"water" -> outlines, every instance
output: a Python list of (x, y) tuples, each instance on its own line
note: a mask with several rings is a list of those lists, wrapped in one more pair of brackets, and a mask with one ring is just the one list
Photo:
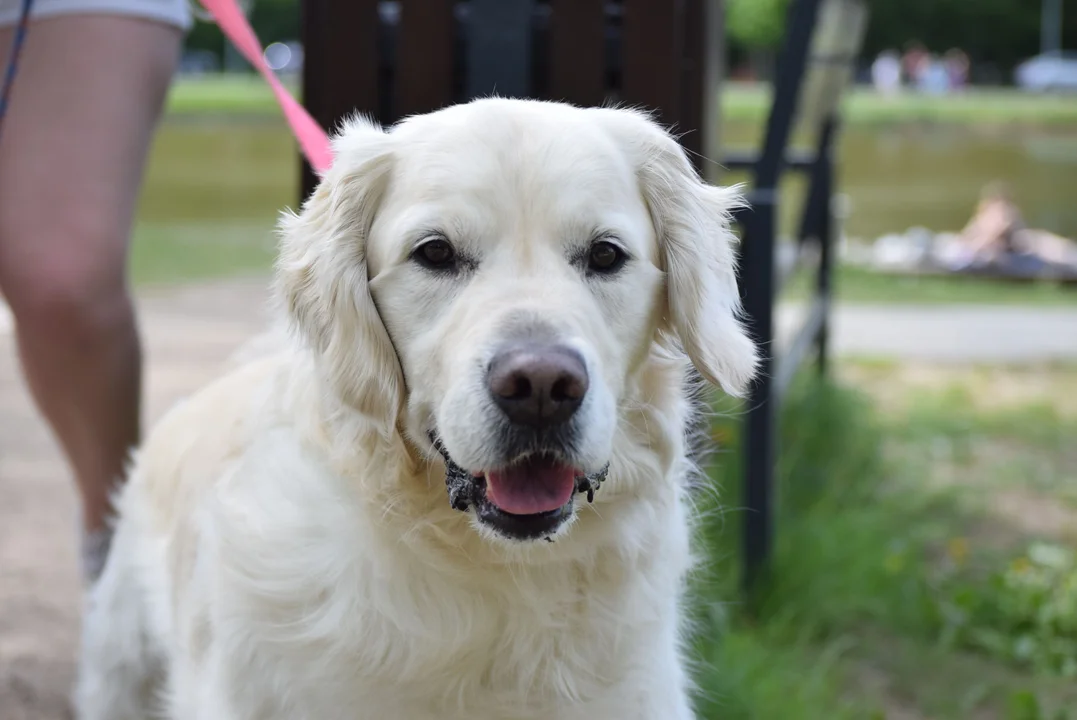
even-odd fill
[[(864, 126), (847, 128), (841, 137), (839, 189), (852, 199), (852, 213), (845, 228), (849, 236), (868, 239), (918, 226), (937, 231), (959, 231), (971, 217), (984, 184), (1000, 179), (1009, 183), (1029, 225), (1077, 239), (1077, 128), (1064, 130), (994, 129), (959, 126)], [(729, 144), (751, 145), (759, 135), (757, 127), (732, 125), (724, 131)], [(797, 214), (801, 183), (789, 182), (782, 200), (785, 225)], [(744, 179), (730, 174), (731, 179)]]
[[(918, 225), (939, 231), (957, 231), (968, 221), (983, 185), (997, 179), (1009, 181), (1030, 226), (1077, 238), (1077, 130), (991, 130), (954, 126), (894, 126), (890, 127), (852, 127), (843, 133), (840, 156), (840, 189), (852, 198), (852, 214), (845, 229), (850, 236), (870, 239)], [(284, 125), (276, 121), (196, 120), (168, 120), (157, 137), (141, 202), (134, 263), (137, 278), (160, 280), (206, 270), (228, 271), (265, 267), (273, 251), (272, 227), (281, 208), (295, 207), (299, 167), (294, 145)], [(791, 179), (783, 196), (783, 223), (790, 228), (798, 212), (801, 184)], [(724, 130), (729, 145), (751, 143), (759, 134), (757, 126), (731, 125)], [(731, 173), (723, 182), (744, 179)]]

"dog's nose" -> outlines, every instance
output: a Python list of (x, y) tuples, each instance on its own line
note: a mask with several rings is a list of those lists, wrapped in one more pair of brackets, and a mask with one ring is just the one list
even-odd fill
[(539, 428), (551, 427), (567, 421), (579, 408), (588, 389), (588, 377), (585, 363), (580, 354), (571, 348), (555, 345), (520, 344), (507, 347), (498, 352), (491, 361), (487, 375), (488, 388), (494, 400), (512, 422)]

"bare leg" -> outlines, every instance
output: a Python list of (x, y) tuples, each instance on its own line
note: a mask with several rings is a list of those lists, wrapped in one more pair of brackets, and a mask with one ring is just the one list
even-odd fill
[[(127, 282), (127, 256), (132, 219), (149, 145), (178, 56), (182, 32), (165, 24), (118, 16), (64, 15), (35, 21), (30, 28), (0, 140), (0, 287), (14, 312), (21, 365), (37, 405), (48, 420), (73, 469), (82, 500), (86, 531), (103, 538), (111, 493), (123, 473), (129, 451), (139, 440), (141, 376), (140, 342)], [(13, 31), (0, 29), (0, 57), (6, 57)], [(91, 580), (100, 568), (86, 568)]]

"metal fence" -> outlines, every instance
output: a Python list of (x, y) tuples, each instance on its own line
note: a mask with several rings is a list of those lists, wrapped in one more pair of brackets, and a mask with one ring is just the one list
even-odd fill
[[(779, 54), (773, 86), (773, 98), (760, 151), (726, 154), (722, 162), (727, 168), (751, 171), (750, 207), (737, 217), (742, 230), (741, 290), (752, 334), (761, 347), (762, 364), (748, 399), (743, 452), (744, 474), (743, 570), (745, 587), (750, 590), (765, 572), (772, 548), (777, 442), (776, 413), (791, 381), (814, 347), (820, 372), (826, 370), (835, 234), (833, 203), (836, 175), (834, 152), (840, 121), (840, 100), (854, 70), (868, 19), (864, 0), (793, 0), (788, 10), (786, 35)], [(804, 321), (784, 353), (777, 352), (775, 326), (776, 297), (787, 280), (800, 270), (815, 272), (814, 293)], [(783, 197), (778, 188), (786, 170), (807, 174), (808, 188), (788, 264), (778, 262), (778, 210)], [(790, 152), (794, 135), (811, 149), (803, 152)]]

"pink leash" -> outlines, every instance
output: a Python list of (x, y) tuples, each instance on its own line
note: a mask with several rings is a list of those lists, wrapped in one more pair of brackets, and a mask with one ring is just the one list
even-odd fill
[(300, 103), (293, 98), (264, 60), (262, 45), (235, 0), (200, 0), (202, 5), (212, 16), (222, 31), (247, 60), (257, 69), (272, 89), (279, 105), (304, 155), (316, 173), (321, 175), (329, 168), (332, 158), (328, 136)]

